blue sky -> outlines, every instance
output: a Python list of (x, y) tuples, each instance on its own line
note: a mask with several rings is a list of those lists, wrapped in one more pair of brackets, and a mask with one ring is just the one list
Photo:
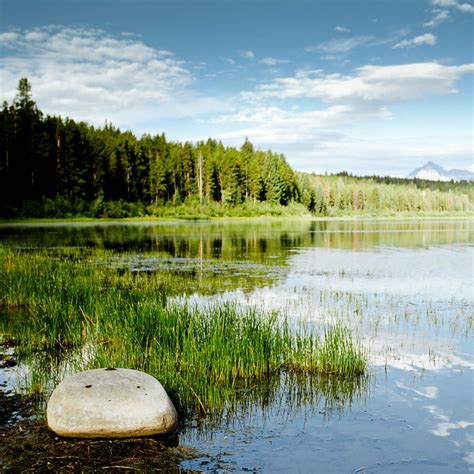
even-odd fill
[(105, 120), (136, 133), (165, 133), (169, 139), (182, 141), (218, 138), (228, 145), (240, 146), (246, 136), (259, 148), (285, 153), (290, 164), (302, 171), (335, 172), (344, 170), (357, 174), (388, 174), (401, 177), (430, 159), (448, 168), (473, 168), (473, 54), (474, 8), (472, 0), (250, 0), (164, 0), (78, 0), (48, 1), (0, 0), (0, 99), (12, 101), (20, 76), (30, 78), (34, 98), (43, 111), (103, 125)]

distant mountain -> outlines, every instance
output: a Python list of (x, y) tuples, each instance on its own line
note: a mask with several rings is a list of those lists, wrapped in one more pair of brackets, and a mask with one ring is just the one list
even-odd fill
[(428, 162), (423, 166), (416, 169), (407, 176), (407, 178), (415, 178), (436, 181), (452, 181), (450, 180), (458, 181), (465, 180), (470, 181), (474, 180), (474, 173), (467, 170), (457, 169), (446, 170), (446, 169), (432, 162)]

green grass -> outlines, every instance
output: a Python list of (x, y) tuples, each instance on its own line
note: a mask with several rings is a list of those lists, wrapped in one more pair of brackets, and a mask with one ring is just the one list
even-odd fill
[(322, 337), (304, 332), (276, 313), (264, 314), (254, 309), (242, 311), (232, 304), (215, 305), (206, 309), (189, 308), (185, 305), (170, 304), (167, 297), (177, 285), (176, 275), (135, 273), (97, 265), (97, 258), (104, 255), (103, 251), (58, 250), (29, 253), (0, 249), (0, 300), (2, 308), (0, 327), (4, 342), (16, 345), (19, 356), (30, 363), (29, 390), (44, 396), (67, 372), (105, 366), (128, 367), (146, 371), (159, 379), (183, 413), (199, 411), (209, 413), (218, 412), (229, 406), (242, 384), (265, 381), (285, 373), (303, 374), (308, 373), (355, 378), (367, 371), (367, 355), (342, 326), (328, 327)]
[(455, 218), (474, 218), (474, 210), (429, 211), (415, 210), (399, 211), (387, 209), (368, 209), (362, 210), (330, 208), (323, 214), (313, 214), (301, 203), (291, 202), (286, 206), (265, 201), (256, 203), (246, 202), (236, 205), (232, 205), (215, 202), (199, 204), (198, 200), (191, 200), (180, 204), (152, 205), (146, 206), (140, 203), (130, 203), (122, 201), (108, 202), (106, 207), (100, 212), (86, 211), (79, 209), (66, 212), (59, 210), (49, 213), (38, 208), (36, 212), (30, 212), (26, 209), (15, 214), (12, 219), (0, 217), (0, 223), (32, 223), (49, 221), (60, 222), (83, 222), (123, 220), (128, 221), (163, 221), (189, 219), (257, 219), (265, 218), (284, 219), (350, 220), (367, 219), (383, 219), (396, 220), (400, 219)]

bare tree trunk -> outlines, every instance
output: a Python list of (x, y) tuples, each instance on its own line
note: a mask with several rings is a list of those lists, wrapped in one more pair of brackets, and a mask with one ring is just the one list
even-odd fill
[(200, 204), (202, 204), (203, 198), (203, 175), (202, 171), (203, 161), (202, 153), (200, 152), (199, 151), (198, 158), (198, 188), (199, 198)]

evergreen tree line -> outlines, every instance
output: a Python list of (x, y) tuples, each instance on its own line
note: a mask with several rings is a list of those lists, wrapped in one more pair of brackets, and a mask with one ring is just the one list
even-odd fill
[(277, 206), (299, 205), (316, 214), (326, 215), (343, 210), (411, 210), (446, 211), (469, 210), (472, 196), (450, 190), (419, 189), (412, 183), (403, 186), (377, 182), (373, 179), (361, 181), (351, 177), (318, 176), (296, 173), (288, 164), (284, 156), (270, 151), (256, 150), (247, 139), (238, 150), (211, 139), (196, 144), (168, 142), (164, 134), (152, 136), (146, 133), (139, 139), (129, 131), (123, 132), (109, 124), (101, 128), (67, 118), (44, 115), (31, 98), (31, 85), (24, 77), (19, 83), (17, 96), (11, 104), (4, 102), (0, 115), (0, 212), (5, 216), (27, 215), (41, 217), (55, 217), (76, 215), (122, 217), (130, 215), (157, 214), (156, 210), (171, 206), (206, 207), (219, 206), (225, 209), (268, 203)]
[(315, 213), (332, 215), (345, 214), (352, 212), (375, 214), (407, 212), (411, 213), (422, 212), (472, 212), (474, 200), (474, 186), (468, 182), (458, 183), (442, 183), (444, 191), (438, 190), (436, 182), (428, 184), (423, 180), (397, 179), (393, 181), (377, 177), (353, 177), (346, 174), (340, 175), (319, 176), (312, 174), (299, 174), (302, 191), (302, 202)]
[(268, 151), (256, 151), (247, 139), (240, 149), (225, 146), (212, 139), (197, 144), (168, 142), (164, 135), (144, 135), (139, 139), (130, 132), (123, 132), (109, 124), (99, 129), (85, 123), (42, 114), (31, 98), (31, 88), (27, 79), (21, 79), (17, 96), (11, 105), (4, 102), (0, 118), (1, 151), (0, 172), (0, 189), (3, 212), (15, 213), (27, 203), (34, 202), (59, 206), (69, 204), (76, 208), (88, 208), (90, 204), (120, 201), (158, 206), (170, 203), (176, 205), (193, 199), (198, 204), (213, 202), (231, 206), (240, 205), (245, 201), (252, 203), (267, 201), (284, 206), (300, 199), (297, 177), (284, 156)]
[(406, 178), (387, 176), (379, 176), (375, 175), (362, 177), (355, 176), (346, 172), (338, 172), (335, 176), (361, 181), (362, 180), (369, 180), (377, 183), (401, 185), (408, 185), (412, 184), (416, 186), (416, 188), (423, 190), (424, 189), (436, 190), (440, 191), (462, 193), (470, 195), (470, 198), (474, 197), (474, 187), (471, 181), (464, 180), (456, 181), (452, 180), (446, 181), (436, 181), (417, 178)]

